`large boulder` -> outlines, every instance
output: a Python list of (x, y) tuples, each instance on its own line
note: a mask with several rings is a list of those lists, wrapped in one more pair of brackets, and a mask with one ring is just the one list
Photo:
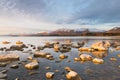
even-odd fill
[(12, 54), (0, 54), (0, 61), (10, 61), (19, 60), (20, 56), (19, 58), (19, 55), (11, 53)]

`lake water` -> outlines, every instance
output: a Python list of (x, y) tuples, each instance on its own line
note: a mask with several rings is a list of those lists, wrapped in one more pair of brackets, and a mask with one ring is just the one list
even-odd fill
[[(18, 63), (17, 61), (14, 61), (9, 64), (5, 67), (0, 67), (0, 70), (7, 69), (7, 76), (8, 74), (7, 80), (15, 80), (15, 78), (19, 78), (21, 80), (66, 80), (65, 74), (66, 74), (64, 67), (68, 66), (78, 73), (81, 77), (84, 80), (120, 80), (120, 68), (118, 67), (120, 64), (120, 58), (116, 55), (120, 54), (120, 50), (116, 51), (110, 51), (110, 50), (106, 53), (107, 55), (103, 58), (104, 60), (104, 64), (95, 64), (92, 62), (91, 61), (82, 63), (83, 62), (76, 62), (75, 63), (74, 58), (79, 56), (77, 55), (80, 53), (86, 53), (92, 55), (93, 57), (97, 57), (96, 56), (89, 52), (82, 52), (78, 51), (78, 48), (72, 48), (70, 52), (63, 53), (64, 54), (68, 56), (68, 58), (63, 60), (58, 63), (55, 62), (59, 60), (59, 55), (62, 54), (61, 52), (56, 52), (51, 48), (46, 48), (41, 52), (48, 52), (52, 54), (54, 58), (54, 60), (50, 60), (43, 58), (34, 58), (39, 60), (39, 68), (34, 70), (28, 70), (23, 66), (30, 61), (23, 63), (25, 64), (19, 64), (19, 68), (17, 69), (12, 69), (9, 67), (13, 64)], [(21, 41), (25, 43), (26, 44), (32, 44), (36, 46), (42, 46), (47, 41), (51, 42), (58, 41), (62, 43), (63, 42), (67, 40), (71, 40), (73, 44), (74, 43), (75, 43), (83, 41), (86, 43), (84, 46), (88, 46), (88, 47), (93, 43), (99, 41), (107, 41), (105, 40), (112, 42), (116, 42), (120, 43), (120, 37), (0, 37), (0, 42), (5, 41), (10, 41), (11, 43), (12, 44), (4, 45), (5, 44), (0, 44), (0, 47), (10, 47), (10, 46), (15, 44), (16, 41)], [(20, 55), (20, 61), (25, 61), (28, 56), (32, 56), (34, 55), (29, 53), (34, 52), (34, 50), (29, 50), (32, 48), (28, 48), (29, 52), (28, 53), (24, 51), (11, 51), (7, 52), (1, 51), (0, 54), (7, 53), (15, 53)], [(45, 74), (47, 72), (48, 72), (51, 71), (56, 73), (55, 74), (53, 78), (54, 79), (46, 79)], [(116, 61), (111, 61), (110, 59), (111, 57), (114, 57), (118, 60)], [(31, 75), (28, 74), (31, 72), (37, 72), (37, 74)], [(44, 68), (48, 66), (52, 68), (49, 70), (47, 70)], [(55, 72), (56, 71), (54, 70), (59, 70), (59, 72)], [(113, 50), (113, 48), (111, 48), (109, 49)], [(70, 60), (70, 62), (67, 61)]]

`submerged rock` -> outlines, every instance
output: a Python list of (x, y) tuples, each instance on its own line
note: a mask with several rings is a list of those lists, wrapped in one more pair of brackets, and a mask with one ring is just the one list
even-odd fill
[(81, 54), (80, 57), (81, 60), (84, 61), (88, 61), (92, 60), (92, 56), (88, 54)]
[(54, 72), (47, 72), (46, 74), (46, 78), (50, 79), (53, 78), (54, 74)]
[(95, 58), (91, 61), (93, 61), (93, 63), (98, 64), (103, 64), (104, 62), (104, 60), (99, 58)]
[(38, 62), (31, 62), (27, 64), (26, 63), (25, 68), (32, 70), (30, 69), (33, 69), (40, 67), (39, 66)]
[(1, 54), (0, 57), (0, 61), (8, 61), (19, 60), (19, 55), (15, 54), (11, 53), (13, 54)]

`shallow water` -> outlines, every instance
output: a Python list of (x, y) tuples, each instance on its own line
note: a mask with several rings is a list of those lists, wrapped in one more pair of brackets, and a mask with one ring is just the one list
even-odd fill
[[(55, 61), (59, 60), (59, 54), (60, 56), (61, 52), (53, 52), (55, 51), (51, 48), (46, 48), (41, 52), (47, 52), (51, 53), (54, 57), (55, 59), (51, 61), (44, 58), (36, 58), (34, 59), (38, 59), (40, 63), (39, 64), (39, 68), (35, 70), (29, 70), (25, 69), (24, 65), (25, 64), (29, 62), (24, 62), (24, 64), (23, 64), (19, 64), (19, 68), (17, 69), (12, 69), (9, 67), (13, 64), (17, 63), (17, 61), (15, 61), (11, 63), (5, 67), (0, 67), (0, 70), (4, 69), (8, 69), (7, 76), (8, 74), (7, 80), (15, 80), (15, 78), (19, 78), (21, 80), (50, 80), (45, 78), (45, 73), (50, 71), (54, 72), (56, 69), (61, 71), (57, 72), (55, 72), (55, 74), (52, 80), (66, 80), (65, 73), (66, 73), (64, 69), (65, 66), (68, 66), (74, 70), (81, 76), (83, 80), (120, 80), (120, 68), (117, 67), (120, 65), (120, 58), (116, 55), (120, 54), (120, 51), (115, 51), (113, 52), (109, 51), (105, 54), (109, 54), (103, 58), (104, 60), (104, 64), (98, 64), (100, 65), (92, 64), (94, 63), (90, 62), (91, 61), (82, 63), (80, 62), (74, 62), (74, 57), (78, 57), (78, 53), (82, 53), (76, 48), (72, 48), (70, 52), (64, 53), (64, 54), (68, 56), (68, 58), (61, 61), (62, 62), (56, 63)], [(41, 45), (42, 46), (47, 41), (53, 42), (56, 41), (63, 42), (67, 40), (71, 40), (73, 44), (74, 43), (80, 42), (83, 41), (87, 43), (83, 46), (89, 46), (93, 43), (99, 41), (104, 41), (109, 40), (107, 41), (115, 42), (115, 41), (120, 43), (120, 38), (118, 37), (0, 37), (0, 42), (4, 41), (6, 40), (11, 42), (11, 44), (6, 45), (0, 44), (0, 47), (8, 47), (15, 44), (15, 42), (20, 40), (26, 44), (32, 44), (37, 46)], [(21, 56), (20, 61), (25, 61), (28, 56), (33, 54), (23, 52), (19, 51), (10, 51), (11, 53), (15, 53), (20, 55)], [(28, 73), (32, 71), (34, 71), (38, 73), (39, 74), (29, 75), (30, 74)], [(117, 58), (117, 61), (111, 61), (110, 58), (113, 57)], [(46, 70), (45, 68), (46, 66), (50, 66), (51, 68), (50, 70)], [(81, 52), (83, 53), (87, 53), (95, 57), (97, 57), (92, 54), (87, 52)], [(7, 52), (1, 51), (0, 53), (5, 53)], [(72, 62), (67, 62), (69, 60)], [(34, 52), (33, 50), (32, 52)]]

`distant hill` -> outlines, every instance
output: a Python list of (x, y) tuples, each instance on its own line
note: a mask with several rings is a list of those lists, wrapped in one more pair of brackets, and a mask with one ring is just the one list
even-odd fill
[(73, 29), (63, 28), (52, 31), (45, 31), (36, 33), (26, 34), (22, 33), (24, 34), (20, 34), (16, 35), (12, 34), (11, 36), (120, 36), (120, 27), (115, 27), (107, 31), (99, 29), (93, 28), (81, 28)]
[(111, 29), (107, 31), (105, 32), (107, 33), (120, 33), (120, 27), (115, 27)]

